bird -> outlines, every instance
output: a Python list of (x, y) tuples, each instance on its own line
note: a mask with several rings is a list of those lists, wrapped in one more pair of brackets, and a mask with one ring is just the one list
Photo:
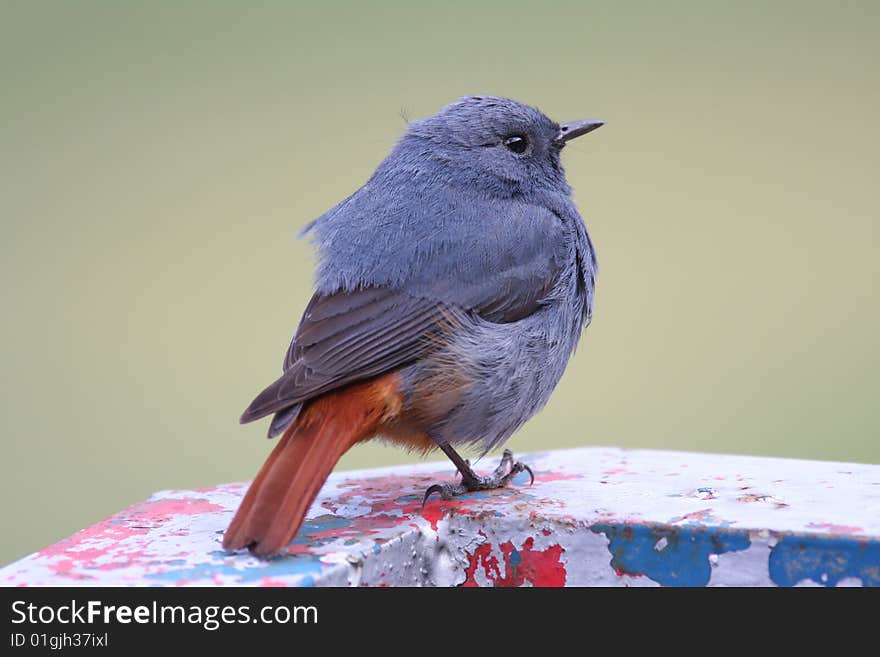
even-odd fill
[(453, 462), (461, 478), (429, 487), (424, 495), (450, 499), (468, 492), (505, 487), (518, 472), (534, 473), (507, 450), (491, 475), (478, 475), (457, 450), (477, 449), (481, 456), (500, 446), (548, 401), (592, 316), (597, 260), (591, 238), (575, 204), (561, 162), (561, 151), (571, 141), (604, 125), (596, 118), (558, 124), (535, 107), (498, 96), (472, 95), (458, 99), (431, 116), (409, 122), (402, 136), (362, 187), (302, 229), (317, 250), (314, 291), (284, 356), (281, 376), (258, 394), (239, 419), (243, 424), (271, 416), (268, 438), (281, 437), (247, 490), (221, 541), (226, 551), (246, 549), (264, 559), (278, 554), (295, 538), (312, 503), (341, 456), (358, 443), (377, 438), (421, 454), (440, 449)]

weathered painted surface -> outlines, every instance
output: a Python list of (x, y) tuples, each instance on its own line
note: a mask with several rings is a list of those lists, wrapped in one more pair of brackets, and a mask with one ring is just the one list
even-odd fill
[(434, 498), (422, 509), (421, 496), (429, 485), (452, 477), (451, 465), (443, 463), (332, 474), (287, 554), (269, 561), (221, 550), (221, 536), (247, 485), (229, 484), (210, 489), (164, 492), (0, 570), (0, 585), (277, 585), (600, 586), (809, 585), (880, 585), (880, 466), (606, 448), (585, 448), (520, 456), (536, 471), (533, 487), (522, 474), (511, 488), (468, 495), (450, 502)]

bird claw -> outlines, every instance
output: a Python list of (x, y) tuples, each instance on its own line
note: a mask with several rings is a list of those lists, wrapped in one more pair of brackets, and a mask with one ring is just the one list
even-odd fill
[(436, 493), (440, 493), (442, 499), (449, 499), (444, 496), (444, 485), (434, 484), (427, 489), (425, 493), (423, 498), (422, 507), (424, 507), (428, 500), (432, 495)]
[(535, 480), (534, 473), (528, 465), (514, 460), (512, 450), (506, 449), (499, 464), (490, 476), (479, 476), (471, 471), (469, 462), (465, 461), (469, 471), (461, 473), (461, 482), (453, 484), (434, 484), (426, 490), (422, 504), (423, 508), (432, 495), (438, 492), (443, 500), (449, 500), (461, 495), (471, 492), (501, 488), (505, 487), (516, 475), (522, 472), (527, 472), (530, 477), (529, 485), (533, 484)]

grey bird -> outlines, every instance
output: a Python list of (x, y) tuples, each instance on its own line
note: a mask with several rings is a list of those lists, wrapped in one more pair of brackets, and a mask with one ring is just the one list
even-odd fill
[(412, 122), (393, 150), (360, 189), (304, 228), (319, 251), (315, 290), (287, 351), (281, 377), (260, 393), (240, 418), (243, 423), (272, 415), (269, 437), (283, 435), (246, 494), (224, 537), (225, 549), (247, 548), (265, 557), (281, 550), (294, 538), (312, 502), (341, 455), (358, 443), (378, 436), (421, 453), (440, 448), (461, 473), (461, 480), (430, 486), (424, 499), (436, 492), (446, 499), (468, 492), (505, 486), (517, 472), (531, 471), (506, 451), (498, 468), (489, 476), (478, 475), (456, 449), (471, 446), (483, 454), (503, 443), (549, 400), (591, 315), (597, 266), (593, 244), (573, 202), (559, 157), (566, 143), (603, 125), (598, 119), (558, 124), (537, 109), (506, 98), (467, 95), (430, 117)]

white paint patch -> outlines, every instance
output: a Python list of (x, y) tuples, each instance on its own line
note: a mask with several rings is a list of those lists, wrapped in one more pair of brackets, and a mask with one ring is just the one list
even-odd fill
[(848, 577), (842, 579), (837, 583), (836, 587), (862, 587), (863, 585), (861, 578), (855, 577)]
[(751, 535), (751, 545), (747, 550), (726, 552), (721, 554), (710, 555), (710, 563), (714, 556), (714, 562), (708, 586), (753, 587), (772, 587), (776, 584), (771, 580), (769, 572), (769, 560), (771, 549), (769, 543), (769, 537), (763, 537), (757, 532)]

